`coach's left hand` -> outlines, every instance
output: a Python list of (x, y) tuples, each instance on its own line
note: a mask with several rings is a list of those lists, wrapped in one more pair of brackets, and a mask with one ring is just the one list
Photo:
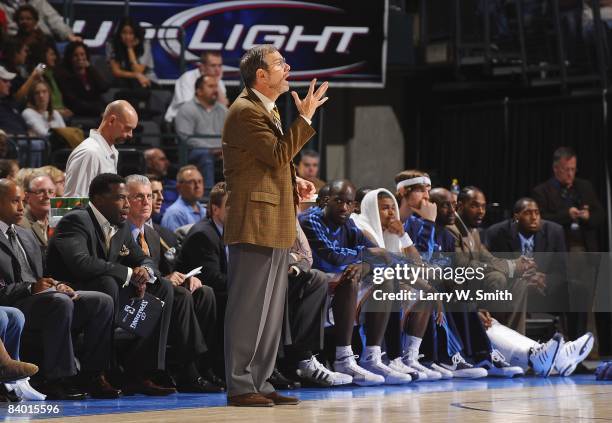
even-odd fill
[(313, 183), (302, 178), (296, 176), (296, 182), (299, 196), (301, 201), (305, 201), (312, 197), (316, 193), (316, 189)]

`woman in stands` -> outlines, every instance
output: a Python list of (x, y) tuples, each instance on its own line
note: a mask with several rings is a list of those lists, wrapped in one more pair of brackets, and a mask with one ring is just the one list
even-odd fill
[(23, 40), (13, 37), (9, 37), (4, 43), (2, 48), (4, 56), (4, 64), (6, 69), (10, 72), (18, 74), (11, 82), (11, 94), (17, 102), (24, 102), (32, 84), (42, 79), (42, 75), (44, 70), (36, 66), (29, 74), (26, 67), (29, 51), (27, 46)]
[(44, 62), (47, 67), (43, 75), (44, 79), (49, 85), (51, 101), (54, 110), (57, 110), (64, 119), (68, 119), (73, 116), (73, 112), (65, 106), (63, 96), (55, 76), (55, 72), (59, 57), (59, 54), (55, 45), (55, 43), (46, 45), (45, 49)]
[(98, 71), (91, 65), (89, 49), (83, 42), (71, 42), (66, 46), (63, 61), (63, 66), (59, 68), (56, 77), (66, 105), (76, 116), (95, 117), (100, 117), (105, 107), (105, 103), (102, 97), (103, 93), (107, 91), (108, 87), (107, 83)]
[(28, 101), (27, 108), (22, 112), (22, 116), (26, 122), (30, 131), (38, 136), (46, 136), (51, 128), (62, 128), (66, 126), (60, 113), (56, 110), (54, 110), (50, 100), (50, 89), (48, 84), (43, 80), (34, 83), (31, 87), (27, 97)]
[(117, 79), (119, 87), (126, 88), (148, 88), (157, 78), (154, 72), (154, 64), (149, 41), (144, 39), (144, 32), (143, 28), (129, 17), (124, 17), (118, 24), (112, 42), (108, 44), (107, 53), (113, 76)]
[(13, 18), (18, 27), (16, 38), (24, 42), (29, 50), (27, 65), (28, 69), (34, 69), (39, 63), (43, 63), (45, 54), (46, 46), (50, 44), (56, 44), (51, 36), (44, 34), (38, 26), (39, 16), (38, 12), (32, 5), (25, 4), (18, 7), (13, 16)]

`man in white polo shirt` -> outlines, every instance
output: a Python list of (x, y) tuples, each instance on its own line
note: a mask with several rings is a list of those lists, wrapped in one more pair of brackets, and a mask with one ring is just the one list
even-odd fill
[(138, 116), (136, 111), (127, 101), (117, 100), (108, 104), (103, 115), (101, 124), (97, 130), (91, 130), (89, 137), (73, 150), (68, 159), (66, 169), (65, 197), (87, 197), (90, 183), (95, 176), (104, 173), (117, 173), (118, 152), (114, 145), (124, 143), (132, 138), (132, 132), (138, 124)]

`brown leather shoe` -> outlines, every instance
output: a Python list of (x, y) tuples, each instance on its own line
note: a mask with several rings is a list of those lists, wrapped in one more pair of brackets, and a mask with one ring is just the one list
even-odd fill
[(107, 380), (103, 373), (92, 378), (87, 384), (86, 390), (92, 398), (103, 399), (115, 399), (120, 397), (122, 393), (120, 389), (115, 389)]
[(176, 393), (177, 392), (175, 388), (167, 387), (163, 387), (155, 383), (149, 379), (145, 379), (128, 385), (124, 387), (123, 391), (124, 395), (133, 395), (138, 393), (150, 396), (164, 396)]
[(6, 382), (13, 381), (21, 379), (32, 376), (38, 372), (39, 368), (35, 365), (30, 363), (13, 360), (10, 360), (2, 364), (4, 365), (0, 366), (0, 382)]
[(247, 394), (236, 395), (228, 398), (228, 406), (254, 407), (270, 407), (274, 406), (274, 401), (258, 393), (245, 393)]
[(275, 405), (296, 405), (300, 402), (298, 398), (294, 397), (286, 396), (279, 395), (276, 391), (271, 393), (264, 396), (266, 398), (270, 400), (272, 400)]

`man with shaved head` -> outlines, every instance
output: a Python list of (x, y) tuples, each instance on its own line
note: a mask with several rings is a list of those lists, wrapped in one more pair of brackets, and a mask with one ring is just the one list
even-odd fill
[(78, 147), (73, 150), (68, 159), (66, 167), (66, 176), (65, 197), (87, 197), (89, 186), (94, 177), (103, 173), (117, 173), (118, 152), (114, 145), (124, 143), (132, 139), (132, 133), (138, 124), (138, 116), (136, 111), (126, 100), (117, 100), (108, 104), (104, 112), (100, 126), (97, 130), (91, 130), (89, 138), (85, 139)]

